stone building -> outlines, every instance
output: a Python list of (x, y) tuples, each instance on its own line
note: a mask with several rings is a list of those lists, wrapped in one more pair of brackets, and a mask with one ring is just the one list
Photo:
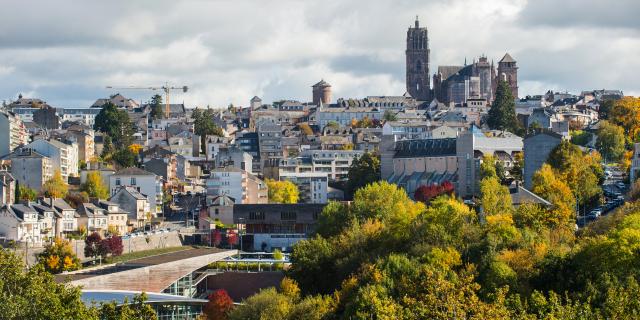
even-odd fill
[(499, 61), (498, 66), (498, 78), (496, 82), (496, 89), (497, 87), (497, 81), (502, 80), (506, 81), (511, 89), (513, 97), (517, 99), (518, 97), (518, 92), (517, 69), (518, 69), (516, 61), (507, 53), (506, 53), (503, 58)]
[(331, 85), (323, 80), (312, 86), (313, 100), (313, 104), (318, 105), (321, 103), (323, 104), (327, 104), (331, 103), (331, 95), (332, 97), (331, 89)]
[(422, 101), (429, 101), (431, 97), (431, 93), (429, 67), (429, 58), (430, 52), (428, 42), (428, 32), (426, 27), (420, 27), (418, 17), (416, 17), (415, 26), (408, 28), (406, 42), (406, 88), (408, 93), (417, 100)]

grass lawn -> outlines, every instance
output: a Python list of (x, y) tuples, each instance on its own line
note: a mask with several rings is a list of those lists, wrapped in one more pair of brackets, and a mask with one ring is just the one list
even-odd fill
[(161, 248), (149, 250), (135, 252), (124, 254), (120, 256), (114, 257), (109, 257), (104, 263), (119, 263), (141, 258), (173, 252), (185, 250), (193, 248), (190, 246), (181, 246), (177, 247), (173, 247)]

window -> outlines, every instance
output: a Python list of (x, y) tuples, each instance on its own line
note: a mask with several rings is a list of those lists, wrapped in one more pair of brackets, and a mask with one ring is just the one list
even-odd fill
[(293, 220), (295, 221), (297, 217), (297, 213), (294, 211), (283, 211), (285, 212), (281, 212), (281, 220)]
[(215, 210), (215, 215), (219, 215), (219, 210), (217, 207)]
[(120, 186), (121, 185), (121, 181), (120, 178), (116, 178), (115, 182), (116, 186)]
[(135, 177), (131, 177), (130, 182), (131, 185), (136, 185), (136, 179)]
[(265, 220), (265, 213), (263, 212), (250, 212), (249, 217), (250, 220)]

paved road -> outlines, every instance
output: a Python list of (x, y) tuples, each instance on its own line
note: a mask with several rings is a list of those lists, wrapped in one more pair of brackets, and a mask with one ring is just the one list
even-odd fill
[[(178, 229), (180, 228), (184, 228), (186, 224), (185, 224), (188, 215), (189, 221), (188, 220), (189, 226), (193, 226), (193, 220), (197, 220), (197, 210), (200, 205), (200, 203), (204, 201), (204, 197), (201, 195), (191, 194), (193, 195), (183, 194), (175, 196), (175, 210), (173, 212), (166, 215), (165, 226), (173, 229), (174, 228)], [(196, 212), (195, 218), (191, 213)]]

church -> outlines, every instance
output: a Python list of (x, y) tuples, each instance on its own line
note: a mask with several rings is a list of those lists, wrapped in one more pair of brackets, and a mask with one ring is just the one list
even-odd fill
[(431, 101), (435, 99), (446, 104), (451, 103), (461, 105), (465, 104), (469, 99), (485, 99), (489, 104), (493, 101), (499, 79), (507, 81), (512, 91), (514, 98), (518, 98), (517, 63), (507, 52), (498, 63), (497, 73), (493, 62), (489, 62), (487, 56), (481, 56), (470, 64), (465, 61), (464, 65), (439, 66), (433, 77), (433, 87), (431, 87), (431, 75), (429, 71), (430, 53), (427, 27), (420, 27), (417, 16), (414, 26), (408, 28), (406, 40), (406, 90), (409, 95), (419, 101)]

